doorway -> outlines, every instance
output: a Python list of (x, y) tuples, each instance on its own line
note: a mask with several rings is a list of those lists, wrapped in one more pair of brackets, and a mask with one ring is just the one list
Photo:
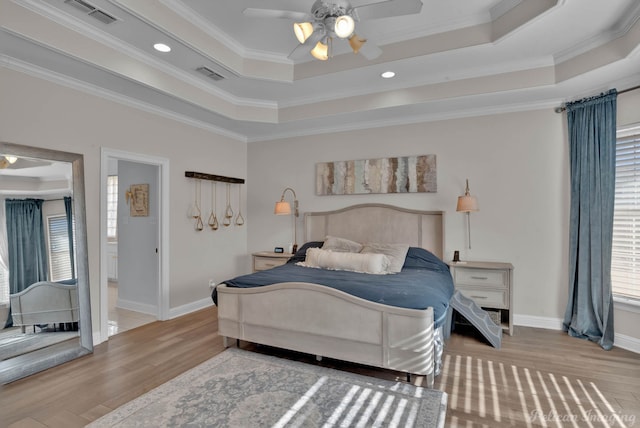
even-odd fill
[[(101, 253), (100, 286), (101, 341), (107, 340), (109, 336), (157, 320), (167, 319), (168, 310), (167, 267), (168, 254), (166, 250), (168, 235), (166, 224), (168, 205), (168, 160), (144, 155), (107, 149), (103, 149), (101, 155)], [(117, 193), (114, 199), (114, 176), (117, 182)]]

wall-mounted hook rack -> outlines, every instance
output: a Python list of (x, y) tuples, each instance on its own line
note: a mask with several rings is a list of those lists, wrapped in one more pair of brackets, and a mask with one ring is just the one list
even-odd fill
[(190, 178), (201, 179), (229, 183), (235, 183), (244, 184), (245, 180), (240, 178), (236, 178), (216, 175), (191, 171), (185, 171), (185, 177)]

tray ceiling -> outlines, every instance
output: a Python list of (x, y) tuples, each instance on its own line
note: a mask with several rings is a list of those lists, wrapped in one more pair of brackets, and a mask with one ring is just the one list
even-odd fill
[[(323, 62), (307, 57), (294, 62), (286, 57), (298, 44), (292, 30), (293, 20), (249, 17), (242, 13), (245, 8), (268, 8), (301, 11), (310, 10), (314, 0), (243, 0), (225, 1), (193, 0), (81, 0), (100, 13), (90, 13), (68, 0), (0, 0), (0, 51), (4, 67), (20, 70), (206, 128), (240, 141), (249, 142), (327, 132), (512, 111), (556, 107), (567, 101), (616, 87), (621, 90), (640, 83), (640, 3), (635, 0), (447, 0), (424, 0), (420, 14), (356, 22), (356, 29), (381, 48), (382, 54), (373, 61), (352, 53), (347, 43), (335, 41), (332, 58)], [(168, 54), (155, 51), (151, 46), (162, 41), (173, 48)], [(390, 70), (397, 74), (394, 79), (381, 79), (380, 73)]]

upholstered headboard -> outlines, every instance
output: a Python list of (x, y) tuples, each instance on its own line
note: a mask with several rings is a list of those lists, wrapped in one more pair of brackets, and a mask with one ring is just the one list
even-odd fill
[(326, 235), (341, 237), (359, 242), (394, 243), (400, 243), (427, 249), (442, 259), (444, 252), (444, 211), (423, 211), (407, 209), (383, 204), (360, 204), (333, 211), (321, 212), (309, 212), (304, 214), (305, 230), (305, 242), (312, 241), (323, 241)]

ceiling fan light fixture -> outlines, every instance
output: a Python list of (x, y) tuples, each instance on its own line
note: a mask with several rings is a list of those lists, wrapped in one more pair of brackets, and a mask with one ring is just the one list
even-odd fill
[(321, 42), (323, 41), (319, 41), (314, 48), (310, 52), (313, 57), (319, 60), (328, 60), (329, 56), (329, 49), (328, 44), (325, 44)]
[(357, 54), (367, 40), (362, 38), (358, 36), (354, 33), (349, 39), (349, 43), (352, 49), (354, 54)]
[(348, 15), (343, 15), (336, 18), (334, 29), (335, 34), (340, 38), (346, 38), (350, 37), (353, 33), (355, 29), (355, 23), (352, 17)]
[(294, 23), (294, 32), (296, 37), (301, 44), (303, 43), (313, 34), (314, 30), (312, 23), (308, 22), (304, 22), (300, 23)]
[(15, 157), (17, 156), (5, 155), (5, 159), (10, 163), (8, 164), (14, 164), (17, 160), (19, 158)]

